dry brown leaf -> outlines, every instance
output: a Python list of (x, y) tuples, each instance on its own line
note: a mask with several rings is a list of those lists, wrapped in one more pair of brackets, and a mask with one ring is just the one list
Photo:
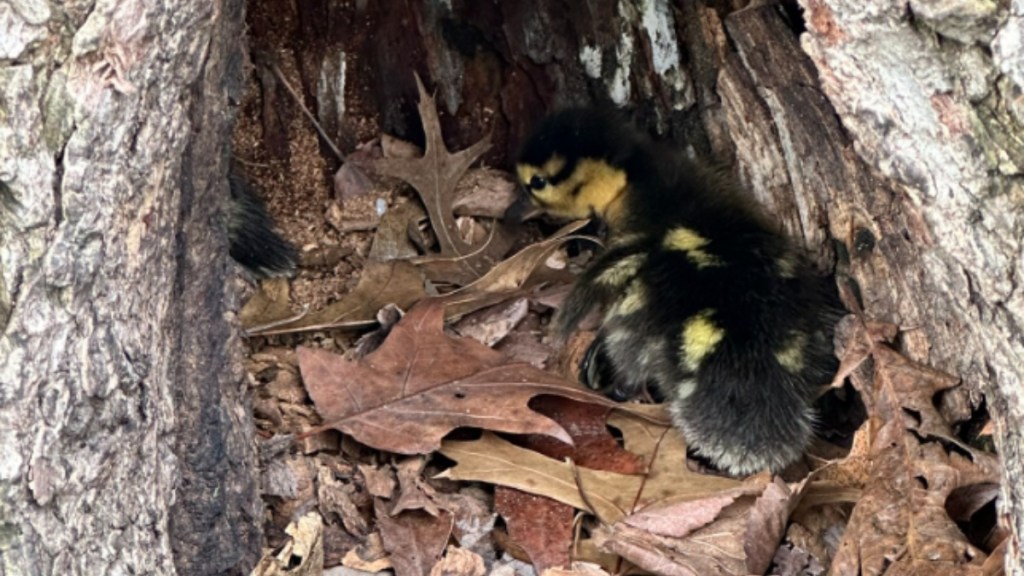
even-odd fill
[(433, 567), (430, 572), (430, 576), (483, 576), (486, 572), (486, 568), (482, 557), (470, 551), (459, 548), (453, 546), (449, 546), (443, 558), (437, 563)]
[(391, 510), (391, 515), (396, 515), (406, 510), (422, 510), (433, 516), (438, 516), (440, 512), (438, 505), (435, 500), (437, 494), (435, 489), (424, 481), (422, 474), (427, 460), (422, 457), (405, 458), (397, 464), (398, 478), (400, 489), (400, 493), (398, 498)]
[(795, 494), (779, 479), (765, 485), (752, 483), (699, 500), (677, 500), (666, 503), (657, 503), (610, 526), (605, 526), (596, 531), (595, 538), (602, 549), (619, 555), (640, 567), (658, 574), (673, 574), (693, 576), (708, 574), (736, 575), (763, 574), (769, 566), (782, 535)]
[(384, 261), (400, 259), (405, 260), (416, 257), (419, 253), (416, 247), (409, 237), (409, 229), (426, 216), (422, 207), (417, 202), (410, 200), (401, 202), (397, 202), (384, 213), (374, 235), (368, 258), (375, 261)]
[(288, 280), (284, 278), (274, 278), (265, 280), (260, 283), (260, 290), (249, 299), (239, 312), (239, 320), (243, 327), (247, 329), (257, 326), (269, 324), (294, 315), (289, 307), (290, 295), (290, 286)]
[(379, 467), (363, 464), (359, 464), (358, 468), (363, 477), (365, 486), (368, 492), (373, 496), (380, 498), (389, 499), (393, 496), (396, 485), (396, 481), (391, 467), (386, 465)]
[(459, 545), (463, 548), (488, 557), (494, 557), (494, 545), (492, 533), (498, 516), (492, 510), (491, 497), (479, 486), (465, 486), (457, 493), (452, 494), (440, 493), (436, 496), (440, 506), (454, 515), (455, 521), (453, 533)]
[(384, 305), (393, 304), (405, 309), (426, 296), (423, 276), (416, 267), (405, 261), (396, 260), (387, 262), (367, 261), (359, 282), (355, 289), (321, 311), (287, 321), (287, 316), (275, 319), (262, 318), (260, 326), (246, 325), (250, 335), (273, 335), (316, 330), (365, 328), (376, 324), (376, 314)]
[(447, 337), (443, 331), (443, 307), (439, 301), (423, 301), (411, 310), (391, 332), (381, 347), (358, 362), (352, 362), (330, 352), (300, 347), (297, 354), (304, 382), (326, 428), (334, 428), (378, 449), (403, 454), (425, 454), (437, 449), (443, 436), (457, 427), (474, 427), (505, 432), (546, 434), (571, 443), (570, 436), (556, 423), (528, 408), (529, 399), (541, 394), (552, 394), (594, 404), (612, 405), (611, 400), (525, 364), (504, 365), (504, 356), (472, 340)]
[(867, 481), (862, 497), (855, 507), (831, 570), (832, 574), (981, 574), (987, 556), (970, 543), (950, 517), (946, 506), (952, 493), (998, 482), (998, 470), (993, 457), (975, 450), (957, 440), (932, 403), (935, 394), (956, 384), (956, 379), (908, 360), (886, 346), (875, 343), (862, 334), (861, 338), (870, 341), (874, 370), (873, 379), (853, 378), (869, 409), (870, 418), (866, 426), (870, 440)]
[(342, 561), (343, 566), (372, 573), (375, 573), (392, 568), (391, 560), (384, 547), (382, 539), (378, 531), (369, 535), (364, 544), (349, 551), (344, 557)]
[[(535, 410), (550, 417), (564, 427), (573, 438), (574, 445), (570, 446), (547, 437), (530, 435), (523, 439), (523, 446), (549, 457), (561, 460), (570, 459), (579, 466), (624, 474), (639, 474), (645, 472), (646, 466), (640, 457), (621, 448), (609, 432), (605, 423), (611, 408), (580, 403), (558, 397), (547, 396), (536, 399), (532, 404)], [(495, 490), (495, 510), (505, 518), (510, 538), (526, 552), (537, 571), (541, 572), (550, 567), (567, 566), (569, 562), (569, 550), (573, 534), (573, 509), (569, 506), (541, 496), (531, 495), (513, 488), (498, 486)]]
[(375, 499), (374, 510), (384, 547), (388, 551), (396, 576), (421, 576), (429, 573), (432, 567), (438, 562), (452, 532), (453, 518), (449, 512), (443, 512), (436, 517), (421, 511), (408, 511), (393, 517), (388, 513), (386, 504), (381, 499)]
[(527, 316), (529, 305), (527, 298), (521, 297), (501, 305), (497, 305), (465, 317), (452, 328), (461, 336), (471, 338), (488, 347), (493, 347), (500, 342)]
[(543, 496), (539, 496), (508, 487), (496, 486), (494, 509), (505, 519), (509, 537), (514, 544), (523, 550), (538, 573), (548, 568), (568, 566), (569, 561), (569, 550), (573, 536), (572, 523), (574, 512), (572, 507)]
[(610, 576), (608, 572), (603, 569), (600, 565), (584, 562), (573, 562), (571, 568), (567, 569), (563, 568), (553, 568), (542, 571), (541, 576)]
[(546, 268), (544, 264), (553, 252), (570, 240), (590, 238), (573, 234), (586, 225), (586, 221), (577, 221), (564, 226), (545, 240), (532, 244), (497, 264), (482, 277), (463, 287), (447, 294), (443, 297), (446, 307), (446, 318), (456, 319), (472, 312), (522, 294), (537, 282)]
[(452, 208), (456, 216), (470, 216), (501, 219), (508, 206), (514, 203), (517, 198), (517, 184), (511, 176), (506, 172), (488, 168), (470, 170), (460, 181), (457, 187)]
[(347, 531), (354, 536), (365, 537), (369, 531), (366, 521), (351, 498), (355, 487), (335, 479), (333, 472), (327, 467), (321, 465), (318, 470), (317, 495), (319, 510), (329, 518), (332, 513), (339, 518)]
[(324, 561), (323, 542), (322, 538), (323, 526), (320, 516), (315, 512), (310, 512), (288, 525), (285, 531), (292, 539), (276, 554), (267, 551), (249, 576), (318, 576), (323, 573)]
[(460, 237), (453, 210), (457, 185), (468, 169), (490, 147), (490, 138), (486, 137), (465, 149), (452, 154), (445, 146), (434, 100), (427, 92), (417, 75), (417, 83), (420, 99), (418, 107), (425, 135), (425, 148), (422, 158), (382, 158), (375, 162), (376, 169), (384, 174), (402, 179), (414, 188), (426, 209), (440, 248), (439, 256), (428, 256), (417, 260), (429, 279), (464, 285), (480, 277), (503, 256), (511, 245), (512, 236), (507, 229), (496, 222), (492, 223), (494, 234), (484, 245), (470, 245)]
[[(685, 500), (694, 500), (711, 496), (741, 486), (737, 480), (698, 474), (687, 470), (685, 463), (685, 446), (674, 429), (662, 428), (663, 433), (657, 436), (651, 452), (637, 454), (643, 457), (653, 457), (648, 476), (630, 475), (588, 469), (543, 456), (536, 452), (516, 446), (493, 435), (485, 434), (481, 439), (467, 442), (445, 441), (440, 453), (457, 462), (456, 466), (442, 473), (441, 477), (457, 480), (472, 480), (513, 487), (530, 493), (542, 495), (585, 511), (592, 505), (597, 516), (605, 522), (614, 522), (647, 505), (669, 497)], [(643, 426), (637, 426), (636, 430), (650, 430)], [(576, 473), (578, 473), (581, 485), (577, 485)], [(581, 491), (586, 494), (586, 500), (580, 495)], [(750, 488), (758, 493), (761, 488)]]

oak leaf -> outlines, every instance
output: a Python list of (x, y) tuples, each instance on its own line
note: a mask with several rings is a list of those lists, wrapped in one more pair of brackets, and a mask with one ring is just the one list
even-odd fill
[(401, 454), (425, 454), (438, 449), (443, 436), (458, 427), (473, 427), (503, 432), (544, 434), (571, 444), (571, 437), (556, 422), (530, 409), (528, 403), (532, 397), (543, 394), (562, 396), (582, 402), (609, 406), (615, 403), (573, 383), (524, 364), (506, 364), (503, 355), (470, 339), (448, 337), (443, 331), (443, 305), (435, 300), (426, 300), (415, 306), (391, 332), (381, 347), (355, 363), (325, 350), (299, 348), (297, 356), (304, 383), (324, 423), (323, 428), (334, 428), (373, 448)]
[(468, 244), (460, 235), (454, 216), (454, 206), (456, 199), (456, 187), (469, 168), (490, 146), (490, 138), (486, 137), (463, 150), (453, 153), (445, 146), (434, 98), (429, 95), (418, 75), (416, 77), (420, 100), (418, 106), (425, 137), (425, 147), (421, 158), (383, 158), (375, 161), (375, 168), (381, 173), (401, 179), (412, 186), (423, 203), (440, 248), (440, 255), (420, 258), (417, 262), (429, 279), (463, 285), (481, 276), (511, 248), (513, 235), (496, 221), (492, 223), (492, 236), (481, 245)]
[(745, 484), (731, 479), (704, 475), (689, 471), (685, 465), (686, 447), (677, 431), (665, 425), (657, 424), (636, 415), (617, 411), (608, 422), (622, 432), (626, 449), (644, 458), (648, 465), (645, 474), (625, 474), (591, 469), (551, 458), (518, 446), (489, 434), (475, 441), (445, 441), (440, 452), (458, 464), (439, 475), (449, 479), (482, 481), (548, 497), (581, 510), (591, 511), (606, 523), (613, 523), (646, 506), (665, 499), (694, 500), (718, 495), (724, 491), (739, 490), (741, 494), (761, 492), (764, 483), (756, 479)]
[[(394, 304), (402, 308), (408, 307), (426, 296), (423, 276), (415, 266), (406, 261), (394, 260), (386, 262), (367, 261), (359, 282), (355, 288), (336, 302), (319, 311), (310, 314), (293, 316), (285, 303), (278, 302), (275, 306), (266, 303), (259, 294), (247, 303), (242, 312), (248, 336), (271, 335), (331, 329), (348, 329), (363, 328), (375, 325), (377, 312), (387, 304)], [(284, 287), (283, 298), (287, 300), (287, 284), (281, 282)]]
[[(985, 492), (986, 488), (998, 483), (998, 469), (993, 456), (974, 449), (958, 440), (935, 407), (934, 395), (957, 384), (955, 378), (910, 360), (878, 341), (864, 325), (852, 331), (846, 348), (851, 355), (872, 359), (873, 372), (851, 371), (851, 379), (861, 393), (870, 417), (856, 436), (861, 440), (858, 452), (868, 454), (861, 461), (868, 469), (856, 475), (865, 481), (863, 495), (856, 504), (831, 568), (831, 574), (982, 574), (987, 555), (970, 543), (949, 514), (949, 507), (955, 493)], [(837, 466), (841, 470), (849, 468), (841, 461)]]

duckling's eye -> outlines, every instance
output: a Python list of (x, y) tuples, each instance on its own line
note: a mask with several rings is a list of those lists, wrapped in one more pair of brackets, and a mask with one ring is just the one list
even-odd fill
[(544, 188), (547, 184), (546, 179), (538, 175), (533, 175), (529, 183), (529, 187), (532, 189), (537, 190)]

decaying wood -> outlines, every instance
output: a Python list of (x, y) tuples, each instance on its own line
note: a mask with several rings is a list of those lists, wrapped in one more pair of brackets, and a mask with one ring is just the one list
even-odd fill
[(0, 496), (0, 570), (5, 574), (217, 574), (246, 572), (259, 557), (261, 507), (256, 494), (251, 417), (241, 395), (240, 342), (226, 320), (237, 301), (222, 228), (231, 99), (238, 100), (242, 74), (241, 1), (153, 4), (126, 0), (85, 7), (28, 0), (1, 6), (0, 127)]

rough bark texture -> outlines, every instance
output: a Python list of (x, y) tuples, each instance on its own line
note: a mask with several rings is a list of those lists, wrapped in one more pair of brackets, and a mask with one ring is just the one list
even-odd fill
[(965, 384), (942, 399), (945, 415), (964, 420), (983, 405), (982, 392), (996, 421), (998, 445), (1006, 464), (1002, 508), (1014, 530), (1010, 569), (1021, 569), (1018, 536), (1024, 528), (1024, 457), (1019, 430), (1024, 422), (1021, 267), (1023, 189), (1021, 176), (1024, 67), (1024, 1), (926, 0), (900, 3), (883, 0), (801, 0), (801, 4), (646, 0), (622, 1), (457, 2), (341, 3), (312, 0), (252, 21), (257, 38), (291, 36), (304, 38), (302, 46), (281, 56), (294, 59), (307, 95), (331, 133), (347, 148), (365, 131), (353, 118), (378, 117), (383, 130), (416, 140), (412, 70), (419, 72), (437, 92), (447, 136), (460, 147), (491, 131), (497, 144), (488, 158), (505, 166), (529, 125), (553, 107), (585, 101), (632, 105), (638, 118), (699, 153), (730, 164), (787, 231), (803, 239), (822, 265), (836, 264), (841, 278), (856, 287), (868, 317), (902, 325), (899, 345), (907, 356), (961, 377)]
[(1004, 465), (1001, 508), (1013, 531), (1008, 557), (1008, 574), (1022, 572), (1020, 537), (1024, 528), (1024, 463), (1020, 430), (1024, 424), (1024, 296), (1020, 291), (1024, 232), (1024, 141), (1020, 140), (1024, 127), (1024, 2), (923, 1), (906, 3), (805, 0), (809, 33), (803, 37), (803, 46), (816, 67), (824, 91), (841, 119), (859, 157), (879, 175), (891, 198), (889, 206), (877, 205), (879, 195), (845, 196), (840, 204), (848, 209), (834, 215), (833, 230), (868, 230), (879, 242), (864, 258), (854, 258), (852, 270), (860, 282), (870, 314), (919, 328), (905, 335), (904, 345), (915, 357), (962, 378), (968, 389), (984, 391), (997, 428), (996, 440)]
[(236, 303), (223, 230), (231, 98), (237, 99), (241, 83), (242, 1), (146, 3), (133, 0), (57, 3), (23, 0), (0, 5), (0, 410), (0, 574), (218, 574), (246, 572), (258, 554), (260, 507), (256, 494), (251, 418), (240, 396), (239, 345), (226, 320)]

